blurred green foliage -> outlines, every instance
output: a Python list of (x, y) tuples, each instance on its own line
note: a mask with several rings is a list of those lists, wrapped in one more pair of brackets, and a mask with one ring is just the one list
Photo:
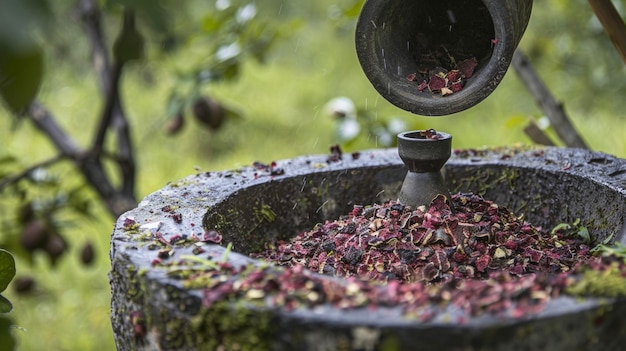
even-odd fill
[[(15, 347), (15, 341), (10, 329), (13, 327), (12, 322), (6, 315), (8, 313), (12, 311), (13, 307), (11, 302), (1, 294), (0, 295), (0, 344), (7, 350), (13, 350)], [(11, 281), (14, 277), (16, 272), (15, 265), (15, 261), (12, 255), (7, 250), (0, 249), (0, 294), (5, 291)]]
[[(578, 110), (589, 113), (598, 109), (608, 108), (614, 111), (623, 110), (626, 106), (626, 101), (618, 97), (624, 93), (626, 88), (626, 81), (622, 78), (626, 72), (625, 65), (610, 41), (586, 0), (552, 0), (534, 2), (533, 15), (530, 29), (525, 36), (523, 46), (533, 63), (539, 67), (544, 78), (553, 92), (560, 97), (570, 111)], [(624, 18), (626, 14), (626, 0), (612, 1)]]
[[(353, 28), (362, 0), (277, 1), (227, 0), (173, 2), (149, 0), (99, 0), (105, 12), (102, 21), (108, 46), (112, 48), (118, 33), (124, 5), (135, 7), (137, 29), (145, 40), (144, 59), (129, 66), (120, 91), (131, 121), (138, 157), (138, 196), (143, 196), (198, 169), (217, 170), (313, 153), (327, 153), (329, 144), (340, 143), (348, 151), (392, 145), (396, 129), (438, 128), (454, 135), (454, 147), (461, 148), (529, 142), (521, 130), (528, 119), (543, 116), (521, 84), (511, 72), (490, 98), (468, 111), (441, 118), (417, 117), (391, 106), (374, 91), (360, 69), (354, 52)], [(16, 253), (18, 276), (36, 275), (36, 284), (24, 293), (14, 281), (6, 293), (15, 306), (15, 321), (27, 330), (15, 332), (20, 349), (75, 350), (109, 350), (114, 348), (109, 320), (108, 249), (112, 219), (69, 162), (59, 162), (50, 167), (34, 168), (20, 181), (0, 192), (0, 245)], [(8, 0), (13, 12), (0, 10), (0, 58), (14, 51), (5, 48), (19, 47), (36, 48), (43, 53), (41, 74), (22, 69), (41, 82), (0, 111), (0, 182), (39, 162), (57, 156), (56, 150), (27, 121), (10, 117), (36, 94), (80, 144), (88, 144), (102, 104), (96, 76), (89, 58), (90, 48), (73, 1)], [(536, 0), (533, 15), (521, 45), (558, 99), (563, 103), (591, 148), (626, 158), (625, 85), (626, 70), (585, 0)], [(360, 129), (356, 138), (345, 139), (337, 132), (343, 122), (327, 109), (327, 102), (342, 95), (352, 101)], [(92, 241), (96, 254), (93, 266), (84, 267), (79, 248)], [(39, 234), (34, 242), (25, 243), (24, 233), (28, 223)], [(194, 108), (199, 102), (205, 103), (203, 117), (211, 116), (203, 122)], [(173, 120), (182, 123), (173, 134), (168, 127)], [(219, 125), (212, 118), (217, 114), (224, 118)], [(623, 10), (626, 0), (614, 1)], [(50, 255), (60, 249), (64, 256)]]

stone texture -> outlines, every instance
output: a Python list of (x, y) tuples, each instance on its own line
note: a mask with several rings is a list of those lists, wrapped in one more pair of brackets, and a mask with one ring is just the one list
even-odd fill
[[(260, 264), (245, 255), (261, 248), (264, 242), (288, 238), (325, 220), (332, 220), (349, 211), (354, 204), (368, 204), (396, 198), (406, 171), (395, 149), (367, 151), (356, 155), (344, 154), (341, 161), (329, 162), (327, 156), (307, 156), (276, 162), (283, 172), (272, 172), (262, 167), (247, 167), (238, 170), (195, 174), (172, 183), (145, 198), (138, 207), (119, 217), (113, 233), (111, 248), (112, 323), (118, 350), (213, 350), (220, 344), (226, 349), (257, 350), (396, 350), (413, 349), (418, 345), (426, 349), (449, 350), (520, 350), (525, 349), (576, 350), (618, 350), (626, 341), (626, 301), (609, 299), (576, 299), (564, 297), (553, 300), (540, 315), (522, 319), (505, 319), (484, 315), (457, 325), (453, 309), (426, 323), (405, 318), (397, 307), (340, 310), (327, 305), (290, 311), (248, 305), (243, 301), (225, 301), (208, 309), (202, 306), (203, 289), (186, 288), (165, 269), (150, 264), (159, 254), (154, 245), (156, 231), (167, 240), (177, 235), (202, 236), (206, 227), (223, 234), (222, 246), (231, 241), (235, 250), (227, 255), (228, 262), (235, 266)], [(534, 224), (546, 227), (580, 218), (597, 242), (611, 237), (624, 243), (620, 229), (626, 215), (626, 161), (607, 155), (583, 150), (554, 148), (538, 149), (503, 148), (495, 150), (463, 150), (455, 152), (444, 168), (451, 192), (474, 192), (526, 216)], [(219, 245), (205, 245), (203, 256), (221, 257), (226, 249)], [(171, 260), (192, 254), (192, 246), (175, 247)], [(131, 229), (129, 219), (137, 223)]]

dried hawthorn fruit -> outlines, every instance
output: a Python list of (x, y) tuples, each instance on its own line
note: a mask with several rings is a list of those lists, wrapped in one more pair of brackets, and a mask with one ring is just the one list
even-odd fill
[(207, 96), (208, 97), (201, 97), (194, 102), (192, 108), (193, 114), (197, 121), (198, 121), (212, 130), (218, 130), (222, 125), (226, 117), (226, 111), (221, 103)]
[(16, 278), (12, 284), (15, 292), (20, 295), (24, 294), (28, 294), (32, 292), (34, 290), (36, 283), (34, 278), (30, 276), (21, 276)]
[(50, 259), (52, 267), (54, 266), (59, 258), (64, 254), (67, 249), (67, 243), (61, 235), (57, 233), (51, 234), (46, 243), (44, 249), (48, 255)]
[(165, 127), (166, 133), (168, 135), (175, 135), (179, 133), (182, 129), (184, 127), (185, 121), (185, 117), (183, 112), (179, 112), (172, 118), (168, 121)]
[(22, 231), (20, 238), (20, 243), (23, 248), (28, 252), (32, 252), (37, 249), (45, 247), (46, 244), (50, 235), (50, 230), (45, 222), (41, 220), (32, 220), (27, 223)]
[(81, 250), (81, 253), (80, 258), (82, 263), (86, 266), (88, 266), (92, 264), (94, 260), (95, 257), (95, 253), (92, 242), (88, 242), (86, 243), (85, 243)]

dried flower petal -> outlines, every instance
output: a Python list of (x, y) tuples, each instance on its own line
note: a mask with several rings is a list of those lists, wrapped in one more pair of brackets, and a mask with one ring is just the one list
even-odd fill
[(458, 63), (458, 69), (461, 73), (464, 78), (471, 78), (478, 63), (476, 59), (472, 58), (473, 59), (467, 59), (462, 61)]
[(221, 243), (222, 239), (222, 235), (216, 231), (214, 230), (208, 230), (204, 233), (202, 241), (207, 242), (215, 243), (217, 244)]
[[(265, 258), (286, 268), (272, 280), (259, 278), (232, 286), (229, 293), (227, 285), (204, 297), (208, 304), (216, 296), (235, 294), (246, 297), (247, 291), (254, 291), (250, 299), (263, 296), (288, 309), (296, 308), (302, 304), (317, 304), (326, 301), (340, 308), (346, 308), (376, 304), (402, 304), (405, 312), (427, 321), (436, 315), (436, 310), (423, 307), (435, 304), (451, 303), (472, 315), (484, 313), (505, 314), (514, 317), (522, 317), (539, 312), (550, 299), (562, 293), (577, 281), (575, 274), (579, 275), (583, 268), (607, 269), (606, 257), (593, 257), (584, 238), (559, 231), (551, 233), (532, 226), (505, 208), (472, 194), (455, 194), (449, 200), (442, 196), (434, 199), (430, 206), (412, 209), (393, 202), (368, 206), (357, 206), (346, 216), (336, 221), (329, 221), (308, 232), (301, 233), (288, 242), (277, 242), (274, 249), (251, 255), (258, 258)], [(343, 277), (348, 281), (343, 287), (334, 281), (325, 281), (312, 277), (310, 271)], [(626, 263), (620, 261), (621, 279), (626, 281)], [(219, 266), (227, 273), (235, 268)]]
[(434, 92), (439, 91), (446, 87), (447, 83), (445, 79), (440, 76), (435, 74), (435, 75), (430, 76), (430, 79), (428, 85), (429, 89)]
[(449, 82), (456, 82), (460, 80), (461, 79), (461, 75), (460, 71), (455, 69), (456, 70), (452, 70), (447, 73), (446, 78), (447, 78)]
[(417, 90), (421, 92), (425, 90), (429, 85), (427, 81), (428, 80), (424, 80), (417, 86)]

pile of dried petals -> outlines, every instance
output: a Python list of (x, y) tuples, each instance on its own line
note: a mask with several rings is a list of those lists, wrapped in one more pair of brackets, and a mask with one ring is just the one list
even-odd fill
[(453, 94), (462, 90), (466, 79), (471, 78), (478, 63), (475, 57), (458, 62), (455, 68), (450, 70), (439, 67), (429, 68), (425, 66), (419, 66), (417, 72), (409, 74), (406, 78), (406, 80), (420, 82), (416, 89), (421, 92), (427, 90), (433, 93), (439, 93), (444, 96)]
[[(452, 208), (444, 196), (437, 197), (429, 207), (409, 208), (393, 202), (365, 207), (356, 205), (350, 214), (336, 221), (329, 221), (297, 236), (288, 242), (280, 241), (273, 248), (250, 256), (266, 259), (297, 273), (302, 281), (303, 266), (313, 272), (348, 278), (352, 285), (358, 287), (368, 301), (376, 301), (380, 304), (404, 304), (406, 312), (412, 312), (424, 319), (432, 318), (432, 313), (425, 313), (423, 309), (430, 304), (449, 303), (474, 315), (484, 312), (501, 313), (516, 317), (541, 311), (546, 302), (559, 295), (576, 281), (573, 274), (592, 264), (601, 269), (615, 263), (615, 257), (594, 257), (584, 239), (566, 230), (544, 231), (527, 223), (506, 209), (477, 195), (458, 194), (451, 197)], [(331, 294), (316, 283), (316, 295)], [(623, 261), (618, 263), (621, 272), (626, 272)], [(311, 274), (304, 281), (317, 281)]]

